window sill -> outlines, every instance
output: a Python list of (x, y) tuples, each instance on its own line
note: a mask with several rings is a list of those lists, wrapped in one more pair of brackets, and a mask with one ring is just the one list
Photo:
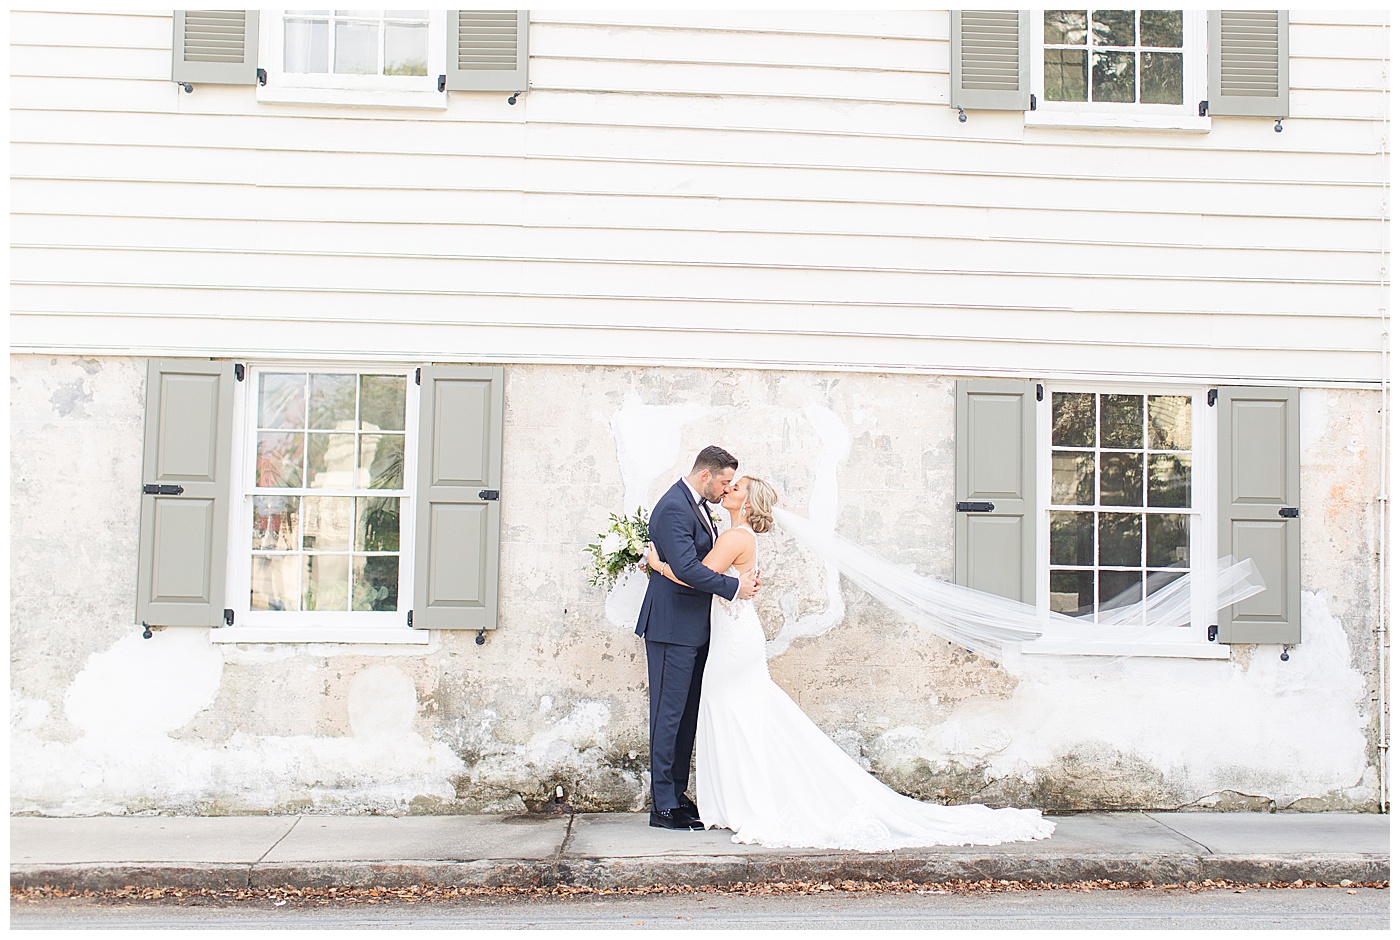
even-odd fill
[(1206, 642), (1165, 642), (1138, 644), (1118, 643), (1108, 641), (1087, 650), (1083, 644), (1047, 641), (1039, 641), (1022, 645), (1023, 654), (1125, 657), (1182, 658), (1220, 660), (1228, 660), (1231, 654), (1229, 645)]
[(1202, 133), (1208, 133), (1211, 129), (1211, 118), (1187, 115), (1138, 115), (1051, 111), (1043, 110), (1025, 111), (1025, 126), (1032, 127), (1119, 130), (1139, 130)]
[(280, 85), (269, 84), (258, 88), (257, 99), (260, 103), (281, 104), (320, 104), (353, 107), (375, 107), (444, 110), (448, 107), (447, 92), (427, 91), (355, 89)]
[(431, 631), (400, 627), (353, 629), (300, 626), (272, 627), (221, 627), (210, 631), (211, 641), (217, 643), (300, 643), (428, 645), (431, 640)]

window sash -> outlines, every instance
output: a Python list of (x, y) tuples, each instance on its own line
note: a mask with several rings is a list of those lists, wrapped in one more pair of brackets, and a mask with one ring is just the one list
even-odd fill
[[(1182, 628), (1177, 642), (1207, 643), (1206, 629), (1214, 616), (1210, 601), (1216, 593), (1215, 474), (1214, 411), (1206, 405), (1207, 387), (1162, 384), (1124, 385), (1098, 385), (1075, 383), (1045, 383), (1043, 399), (1037, 403), (1036, 487), (1038, 495), (1036, 568), (1038, 608), (1046, 615), (1050, 610), (1050, 513), (1064, 511), (1125, 512), (1190, 516), (1190, 565), (1184, 569), (1164, 569), (1146, 564), (1128, 567), (1097, 564), (1092, 566), (1054, 565), (1055, 570), (1102, 571), (1189, 571), (1192, 584), (1192, 620), (1190, 626)], [(1051, 503), (1052, 452), (1073, 450), (1080, 453), (1157, 452), (1144, 444), (1142, 449), (1069, 447), (1052, 445), (1053, 399), (1054, 393), (1085, 393), (1099, 395), (1191, 395), (1191, 436), (1192, 483), (1190, 507), (1147, 507), (1145, 493), (1143, 507), (1100, 505), (1101, 495), (1096, 486), (1094, 506)]]
[[(238, 382), (234, 418), (235, 431), (233, 484), (235, 496), (231, 510), (227, 575), (236, 627), (297, 629), (301, 633), (325, 631), (328, 642), (353, 637), (356, 631), (372, 631), (382, 635), (385, 629), (407, 629), (406, 617), (413, 600), (413, 558), (419, 402), (419, 388), (414, 381), (414, 365), (368, 363), (356, 364), (291, 361), (251, 364), (246, 367), (244, 382)], [(256, 486), (255, 461), (258, 427), (258, 390), (262, 374), (289, 372), (330, 374), (403, 376), (405, 381), (404, 452), (403, 487), (398, 489), (283, 487)], [(270, 496), (367, 498), (388, 497), (400, 499), (400, 550), (396, 553), (347, 550), (347, 552), (307, 550), (253, 552), (252, 543), (254, 498)], [(399, 562), (397, 607), (392, 611), (272, 611), (251, 609), (253, 556), (272, 557), (340, 556), (345, 557), (398, 556)]]
[[(1206, 98), (1207, 67), (1206, 52), (1206, 15), (1202, 10), (1183, 10), (1183, 46), (1179, 49), (1142, 46), (1127, 47), (1105, 46), (1075, 46), (1057, 43), (1046, 43), (1043, 38), (1043, 10), (1033, 11), (1033, 41), (1029, 44), (1031, 61), (1030, 80), (1038, 111), (1065, 112), (1122, 116), (1197, 116), (1199, 102)], [(1183, 57), (1183, 102), (1179, 105), (1135, 102), (1057, 101), (1048, 100), (1045, 91), (1044, 61), (1046, 49), (1076, 49), (1087, 48), (1089, 57), (1087, 80), (1092, 84), (1092, 54), (1094, 50), (1181, 53)], [(1141, 70), (1139, 66), (1135, 76), (1136, 96), (1141, 97)]]
[[(268, 74), (270, 87), (357, 92), (405, 92), (438, 95), (438, 77), (446, 71), (446, 10), (428, 10), (427, 74), (423, 76), (382, 75), (385, 36), (383, 26), (386, 18), (381, 10), (378, 17), (338, 16), (332, 11), (319, 18), (329, 22), (331, 35), (328, 39), (328, 73), (291, 72), (285, 69), (286, 19), (303, 20), (314, 18), (301, 13), (274, 9), (262, 17), (262, 61)], [(377, 63), (378, 74), (369, 75), (334, 72), (334, 23), (340, 22), (372, 21), (380, 23)]]

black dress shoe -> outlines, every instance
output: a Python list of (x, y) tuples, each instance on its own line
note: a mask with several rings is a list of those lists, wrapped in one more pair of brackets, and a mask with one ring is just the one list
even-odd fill
[(650, 826), (660, 828), (676, 830), (697, 830), (705, 828), (703, 823), (680, 808), (666, 810), (652, 810), (650, 814)]
[(692, 816), (698, 819), (700, 816), (697, 805), (687, 796), (683, 794), (679, 799), (679, 809), (686, 811)]

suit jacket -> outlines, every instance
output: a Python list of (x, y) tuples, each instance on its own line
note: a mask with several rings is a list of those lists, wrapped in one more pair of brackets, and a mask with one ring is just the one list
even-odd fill
[(691, 587), (679, 585), (657, 572), (651, 574), (635, 632), (648, 640), (700, 648), (709, 642), (711, 595), (732, 599), (738, 591), (738, 579), (711, 571), (700, 562), (713, 546), (711, 527), (702, 517), (684, 481), (678, 480), (659, 500), (649, 519), (649, 534), (662, 560), (668, 563), (673, 574)]

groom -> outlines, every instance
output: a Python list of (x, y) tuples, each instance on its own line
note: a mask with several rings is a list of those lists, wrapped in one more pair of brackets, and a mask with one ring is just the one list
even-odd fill
[(649, 519), (649, 533), (660, 557), (688, 588), (654, 572), (649, 580), (635, 633), (646, 640), (650, 698), (651, 826), (670, 829), (703, 829), (695, 804), (684, 792), (689, 783), (691, 758), (696, 732), (702, 679), (710, 637), (711, 594), (730, 600), (752, 598), (759, 588), (757, 568), (737, 579), (713, 572), (701, 563), (717, 537), (706, 503), (718, 503), (728, 492), (739, 461), (720, 447), (708, 446), (701, 451), (688, 475), (678, 480), (657, 503)]

